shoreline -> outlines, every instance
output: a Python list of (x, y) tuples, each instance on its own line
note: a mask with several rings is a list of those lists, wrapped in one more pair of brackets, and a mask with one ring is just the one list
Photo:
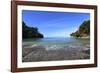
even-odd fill
[(90, 39), (90, 36), (83, 37), (79, 37), (71, 36), (73, 38), (79, 38), (86, 39)]

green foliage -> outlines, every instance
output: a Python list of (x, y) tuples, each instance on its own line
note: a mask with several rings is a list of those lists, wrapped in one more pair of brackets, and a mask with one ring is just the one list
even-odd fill
[(77, 31), (69, 35), (77, 37), (82, 37), (82, 35)]
[(90, 20), (86, 21), (85, 20), (79, 28), (79, 31), (86, 34), (90, 34)]
[(76, 37), (85, 37), (90, 35), (90, 20), (86, 20), (88, 21), (84, 21), (80, 26), (79, 29), (75, 32), (70, 34), (71, 36)]
[(43, 38), (43, 35), (39, 32), (37, 27), (29, 27), (23, 22), (22, 21), (22, 26), (23, 38)]

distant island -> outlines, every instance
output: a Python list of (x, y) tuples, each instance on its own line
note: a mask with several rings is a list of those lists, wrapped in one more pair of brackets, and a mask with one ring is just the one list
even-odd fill
[(90, 37), (90, 20), (86, 20), (88, 21), (85, 21), (80, 25), (78, 30), (70, 34), (70, 36), (80, 38), (84, 37), (85, 38), (89, 37), (88, 38)]
[(23, 37), (22, 35), (23, 39), (30, 38), (43, 38), (44, 37), (43, 34), (42, 34), (39, 32), (37, 27), (30, 27), (26, 25), (24, 21), (22, 23), (22, 29)]

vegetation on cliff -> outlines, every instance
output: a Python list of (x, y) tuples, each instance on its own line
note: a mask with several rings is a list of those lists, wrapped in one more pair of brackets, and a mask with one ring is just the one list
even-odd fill
[(88, 21), (84, 21), (80, 26), (78, 30), (70, 34), (70, 36), (77, 37), (89, 37), (90, 35), (90, 20), (86, 20)]
[(28, 38), (43, 38), (43, 34), (42, 34), (39, 32), (37, 27), (31, 27), (27, 26), (23, 21), (22, 24), (22, 29), (23, 37), (22, 35), (23, 39)]

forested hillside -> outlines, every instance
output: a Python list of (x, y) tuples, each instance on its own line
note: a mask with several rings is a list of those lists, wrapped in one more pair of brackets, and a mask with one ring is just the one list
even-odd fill
[(23, 39), (26, 38), (43, 38), (43, 34), (42, 34), (39, 32), (37, 27), (31, 27), (27, 26), (23, 21), (22, 23), (22, 27)]
[(80, 26), (78, 30), (70, 34), (71, 36), (76, 37), (89, 37), (90, 35), (90, 20), (86, 20), (88, 21), (84, 21)]

